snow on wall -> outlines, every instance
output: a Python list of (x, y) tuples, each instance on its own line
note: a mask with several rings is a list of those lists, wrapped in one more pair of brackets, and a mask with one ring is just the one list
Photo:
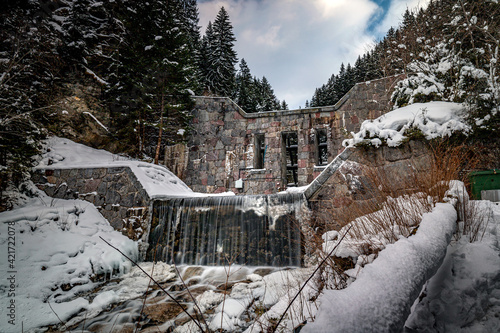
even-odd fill
[(454, 132), (462, 132), (467, 134), (471, 128), (464, 122), (464, 106), (458, 103), (442, 102), (431, 102), (427, 103), (417, 103), (391, 111), (374, 120), (367, 120), (362, 123), (359, 133), (351, 133), (354, 138), (345, 140), (344, 139), (343, 146), (353, 146), (359, 143), (366, 142), (370, 143), (376, 147), (382, 145), (382, 140), (386, 140), (388, 146), (393, 147), (398, 146), (406, 139), (405, 132), (413, 128), (420, 129), (428, 140), (439, 137), (449, 136)]
[(55, 137), (51, 137), (48, 141), (47, 147), (51, 150), (44, 154), (36, 169), (65, 169), (88, 168), (101, 168), (128, 167), (135, 175), (150, 198), (161, 196), (196, 196), (189, 187), (177, 177), (169, 170), (162, 166), (134, 160), (102, 150), (94, 149), (67, 139)]
[(432, 277), (440, 266), (446, 254), (447, 247), (455, 230), (457, 215), (454, 207), (450, 204), (438, 203), (431, 213), (424, 214), (418, 232), (410, 238), (400, 240), (379, 253), (379, 257), (371, 264), (366, 266), (355, 281), (348, 288), (341, 290), (328, 290), (318, 299), (321, 305), (315, 321), (305, 326), (301, 332), (390, 332), (401, 331), (408, 316), (412, 305), (427, 280)]

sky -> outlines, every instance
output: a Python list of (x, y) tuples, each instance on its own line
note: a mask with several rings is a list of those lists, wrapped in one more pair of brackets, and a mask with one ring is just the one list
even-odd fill
[(213, 22), (220, 8), (224, 6), (229, 15), (236, 39), (235, 48), (239, 59), (245, 59), (253, 75), (259, 77), (265, 76), (271, 84), (278, 99), (286, 101), (290, 109), (304, 107), (306, 100), (310, 100), (316, 88), (324, 84), (332, 74), (338, 74), (341, 64), (354, 63), (358, 57), (370, 49), (376, 41), (383, 37), (389, 28), (398, 25), (406, 8), (413, 8), (426, 5), (430, 0), (198, 0), (200, 15), (200, 23), (203, 33), (209, 21)]

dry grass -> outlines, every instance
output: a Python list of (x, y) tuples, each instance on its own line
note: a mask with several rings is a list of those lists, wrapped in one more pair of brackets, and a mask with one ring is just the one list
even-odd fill
[[(401, 237), (408, 237), (416, 232), (423, 214), (431, 211), (435, 203), (443, 201), (451, 180), (459, 180), (467, 184), (467, 171), (474, 169), (478, 162), (473, 150), (466, 146), (452, 146), (445, 142), (431, 144), (429, 163), (422, 163), (422, 161), (410, 162), (403, 170), (368, 166), (362, 166), (364, 176), (357, 179), (361, 188), (365, 190), (362, 200), (352, 202), (347, 209), (337, 209), (326, 216), (335, 216), (335, 221), (324, 221), (324, 226), (351, 226), (350, 230), (344, 242), (357, 254), (361, 261), (371, 262), (386, 245), (395, 242)], [(317, 282), (318, 286), (336, 289), (341, 289), (345, 287), (349, 278), (344, 272), (357, 264), (350, 259), (333, 256), (326, 261), (326, 265)], [(477, 239), (484, 231), (485, 219), (478, 216), (480, 213), (473, 203), (466, 203), (462, 233), (470, 235), (471, 239)], [(310, 238), (320, 257), (327, 256), (322, 246), (325, 240), (318, 236)], [(331, 203), (332, 208), (336, 205)]]

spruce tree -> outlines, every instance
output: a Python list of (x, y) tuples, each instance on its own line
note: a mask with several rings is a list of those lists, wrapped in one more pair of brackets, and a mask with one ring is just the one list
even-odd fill
[(199, 22), (199, 12), (196, 0), (182, 0), (182, 12), (181, 23), (187, 34), (187, 43), (194, 67), (193, 76), (189, 79), (192, 83), (195, 91), (199, 93), (202, 92), (201, 89), (202, 74), (201, 70), (202, 66), (201, 43), (201, 38)]
[(165, 144), (165, 140), (173, 140), (172, 135), (168, 136), (163, 130), (167, 124), (175, 128), (187, 126), (187, 117), (180, 109), (186, 109), (191, 103), (188, 91), (195, 89), (192, 79), (195, 67), (193, 58), (190, 53), (188, 32), (184, 28), (182, 20), (184, 13), (180, 0), (163, 1), (156, 0), (147, 4), (140, 2), (131, 2), (123, 18), (127, 31), (127, 43), (122, 48), (118, 74), (110, 90), (111, 109), (117, 134), (124, 144), (134, 147), (135, 153), (154, 155), (157, 162), (160, 148)]
[(211, 86), (209, 81), (210, 63), (210, 55), (212, 54), (214, 41), (214, 36), (213, 27), (211, 21), (209, 21), (206, 29), (205, 34), (202, 38), (200, 48), (200, 56), (198, 65), (199, 67), (200, 81), (200, 85), (201, 93), (205, 94), (210, 94), (212, 86)]
[(234, 49), (234, 43), (236, 40), (228, 14), (224, 7), (221, 8), (213, 24), (213, 41), (208, 36), (209, 49), (207, 53), (208, 70), (207, 77), (208, 89), (217, 95), (222, 96), (234, 97), (235, 89), (235, 77), (236, 71), (235, 66), (237, 62), (237, 55)]
[(265, 76), (260, 80), (254, 80), (256, 87), (258, 104), (257, 109), (259, 111), (270, 111), (279, 109), (279, 102), (275, 95), (273, 90), (269, 82)]
[(257, 111), (257, 102), (255, 96), (255, 89), (249, 67), (243, 58), (240, 63), (240, 69), (236, 77), (237, 92), (235, 101), (243, 110), (250, 113)]

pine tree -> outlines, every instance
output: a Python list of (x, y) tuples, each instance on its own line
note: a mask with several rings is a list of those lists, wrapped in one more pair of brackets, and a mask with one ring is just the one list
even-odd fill
[(213, 27), (211, 21), (209, 21), (206, 29), (205, 34), (202, 38), (200, 48), (199, 70), (200, 76), (200, 81), (202, 93), (211, 93), (211, 86), (209, 80), (209, 73), (211, 69), (210, 56), (213, 51), (213, 46), (215, 42), (214, 37)]
[(192, 58), (192, 62), (195, 67), (193, 73), (193, 77), (189, 78), (193, 85), (195, 91), (200, 93), (202, 88), (201, 87), (202, 74), (201, 70), (202, 66), (201, 43), (201, 38), (199, 22), (199, 12), (196, 0), (182, 0), (182, 13), (181, 22), (187, 34), (187, 44), (189, 48), (189, 52)]
[(220, 96), (224, 96), (233, 97), (235, 92), (235, 77), (236, 71), (235, 66), (237, 62), (237, 55), (234, 49), (234, 43), (236, 39), (232, 30), (233, 30), (228, 14), (222, 6), (213, 24), (213, 39), (207, 37), (209, 48), (207, 53), (208, 71), (207, 76), (208, 90)]
[(243, 110), (249, 113), (257, 111), (257, 103), (255, 93), (255, 89), (249, 67), (243, 58), (240, 63), (240, 69), (236, 77), (237, 92), (235, 101)]
[[(157, 162), (160, 149), (173, 134), (163, 132), (164, 126), (187, 127), (187, 117), (181, 110), (191, 104), (188, 91), (194, 89), (192, 78), (195, 70), (194, 60), (190, 53), (188, 32), (183, 27), (182, 18), (184, 14), (180, 0), (163, 1), (157, 0), (147, 4), (140, 2), (132, 2), (125, 13), (123, 20), (128, 31), (127, 42), (121, 51), (122, 58), (119, 68), (119, 75), (113, 83), (110, 90), (111, 108), (115, 127), (118, 129), (117, 134), (124, 142), (135, 148), (135, 153), (154, 155)], [(136, 136), (130, 136), (131, 131)], [(154, 151), (150, 147), (157, 147)]]

